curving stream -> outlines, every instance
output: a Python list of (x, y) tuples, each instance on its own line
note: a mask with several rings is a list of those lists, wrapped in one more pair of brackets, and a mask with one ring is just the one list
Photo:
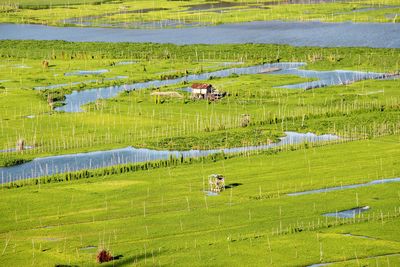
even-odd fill
[(58, 111), (73, 112), (82, 112), (81, 106), (99, 99), (115, 97), (119, 92), (126, 90), (134, 90), (159, 87), (198, 80), (206, 80), (212, 77), (226, 77), (234, 73), (239, 74), (254, 74), (262, 72), (265, 68), (278, 67), (284, 69), (297, 68), (306, 64), (302, 63), (296, 63), (279, 63), (259, 65), (255, 66), (234, 68), (210, 72), (198, 74), (193, 74), (174, 79), (164, 80), (152, 80), (152, 81), (136, 83), (128, 85), (113, 86), (91, 89), (80, 91), (74, 91), (70, 94), (66, 96), (65, 105), (55, 109)]
[[(81, 106), (95, 101), (98, 99), (110, 98), (114, 97), (123, 90), (135, 90), (173, 85), (185, 82), (189, 82), (197, 80), (207, 80), (211, 77), (227, 77), (232, 74), (254, 74), (263, 73), (269, 69), (279, 69), (278, 71), (264, 73), (267, 74), (279, 74), (296, 75), (301, 77), (318, 79), (317, 81), (281, 86), (282, 88), (295, 89), (308, 89), (333, 85), (346, 84), (365, 79), (372, 79), (383, 78), (386, 76), (380, 73), (336, 70), (332, 71), (324, 71), (300, 70), (299, 67), (305, 66), (305, 63), (297, 62), (284, 62), (245, 67), (239, 67), (216, 71), (198, 74), (193, 74), (174, 79), (166, 80), (155, 80), (131, 84), (127, 85), (113, 86), (91, 89), (80, 91), (74, 91), (70, 94), (66, 96), (65, 105), (56, 108), (57, 111), (72, 112), (82, 112)], [(45, 87), (36, 87), (37, 90), (55, 88), (61, 87), (59, 84)]]
[(363, 207), (358, 207), (346, 210), (339, 211), (328, 213), (323, 214), (323, 216), (329, 217), (344, 218), (353, 218), (360, 214), (369, 210), (370, 210), (370, 208), (369, 206), (365, 206)]
[(287, 136), (280, 138), (279, 142), (271, 144), (222, 149), (202, 150), (175, 151), (143, 149), (130, 147), (119, 149), (104, 151), (55, 156), (41, 158), (37, 158), (32, 161), (15, 166), (10, 167), (0, 168), (1, 183), (30, 178), (45, 176), (53, 174), (71, 172), (86, 169), (93, 169), (122, 164), (143, 162), (168, 159), (171, 156), (179, 157), (182, 156), (186, 158), (205, 156), (221, 152), (228, 153), (234, 153), (266, 149), (305, 142), (313, 142), (332, 141), (340, 138), (334, 135), (316, 135), (312, 133), (307, 133), (285, 132)]
[(297, 196), (313, 194), (324, 193), (341, 190), (351, 189), (363, 187), (367, 187), (375, 185), (391, 183), (396, 183), (400, 182), (400, 178), (398, 177), (396, 178), (382, 179), (370, 181), (370, 182), (358, 184), (345, 185), (333, 187), (329, 187), (320, 189), (317, 189), (306, 191), (291, 193), (286, 194), (289, 196)]

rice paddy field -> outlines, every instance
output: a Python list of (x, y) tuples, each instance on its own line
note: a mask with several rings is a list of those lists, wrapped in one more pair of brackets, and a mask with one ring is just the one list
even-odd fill
[[(2, 113), (0, 146), (4, 149), (13, 148), (21, 137), (32, 149), (19, 152), (0, 153), (0, 161), (3, 167), (39, 156), (132, 146), (159, 149), (208, 149), (262, 144), (283, 135), (283, 131), (291, 131), (339, 134), (348, 137), (364, 138), (398, 131), (398, 79), (372, 79), (348, 84), (305, 90), (287, 89), (280, 86), (313, 81), (319, 79), (276, 74), (231, 75), (223, 78), (210, 77), (202, 82), (209, 82), (229, 95), (217, 102), (193, 101), (189, 92), (182, 90), (192, 85), (184, 81), (175, 84), (158, 87), (150, 87), (145, 90), (127, 90), (125, 85), (154, 80), (167, 80), (195, 73), (201, 73), (261, 64), (267, 62), (303, 62), (308, 64), (300, 68), (324, 71), (331, 70), (351, 70), (392, 74), (397, 72), (399, 57), (396, 49), (343, 49), (298, 48), (287, 46), (261, 45), (178, 46), (170, 45), (152, 45), (152, 50), (140, 53), (147, 44), (79, 44), (63, 42), (3, 41), (2, 45), (3, 63), (0, 70), (3, 78), (0, 97)], [(109, 91), (116, 86), (122, 86), (121, 92), (111, 99), (100, 98), (81, 107), (83, 112), (58, 112), (53, 109), (62, 105), (68, 95), (94, 88), (102, 87)], [(103, 70), (103, 74), (67, 75), (75, 72)], [(241, 127), (244, 113), (251, 117), (248, 127)], [(178, 97), (161, 96), (153, 95), (159, 92), (174, 92)], [(49, 61), (49, 67), (42, 67), (43, 58)], [(45, 89), (49, 85), (61, 87)], [(106, 80), (114, 77), (122, 79)], [(32, 51), (31, 46), (38, 47)]]
[[(288, 131), (339, 135), (337, 142), (303, 144), (281, 148), (228, 155), (221, 154), (195, 159), (171, 159), (147, 164), (131, 164), (97, 170), (86, 170), (2, 184), (0, 237), (2, 241), (0, 263), (11, 266), (94, 266), (99, 249), (106, 249), (116, 258), (108, 266), (152, 265), (241, 266), (303, 266), (325, 263), (335, 266), (396, 266), (400, 261), (399, 235), (400, 187), (396, 182), (384, 183), (388, 179), (399, 177), (399, 82), (396, 78), (400, 57), (397, 49), (343, 48), (313, 48), (272, 45), (206, 45), (184, 46), (148, 44), (72, 43), (57, 41), (1, 41), (1, 64), (1, 148), (14, 148), (20, 138), (32, 149), (0, 153), (2, 166), (12, 166), (39, 157), (109, 149), (129, 146), (167, 150), (207, 149), (249, 146), (275, 142)], [(81, 112), (62, 112), (54, 110), (64, 105), (68, 95), (98, 88), (110, 88), (154, 80), (168, 80), (192, 74), (258, 65), (273, 62), (303, 62), (299, 69), (319, 71), (341, 70), (387, 74), (378, 79), (370, 79), (307, 90), (279, 88), (286, 85), (313, 82), (319, 79), (278, 73), (236, 74), (197, 81), (209, 83), (228, 94), (218, 101), (193, 100), (187, 90), (191, 83), (181, 82), (153, 88), (123, 90), (114, 97), (99, 99), (82, 106)], [(225, 176), (227, 188), (220, 193), (211, 195), (208, 189), (208, 175), (219, 172)], [(348, 217), (342, 217), (340, 212), (358, 207), (366, 210)], [(365, 184), (377, 180), (372, 185), (350, 188), (345, 186)], [(291, 194), (316, 189), (323, 191), (307, 194)], [(332, 186), (340, 190), (329, 191)]]
[[(234, 44), (197, 44), (112, 42), (114, 28), (109, 30), (110, 42), (72, 42), (57, 40), (7, 40), (8, 33), (0, 29), (0, 94), (0, 266), (369, 266), (400, 266), (400, 45), (394, 30), (389, 47), (377, 44), (377, 48), (297, 46), (251, 42)], [(395, 0), (341, 1), (318, 0), (180, 1), (130, 1), (72, 0), (68, 1), (28, 0), (12, 1), (0, 0), (0, 23), (37, 24), (61, 26), (141, 29), (145, 35), (154, 29), (192, 27), (194, 31), (220, 24), (275, 20), (282, 24), (275, 29), (285, 36), (285, 21), (320, 21), (319, 29), (332, 22), (375, 23), (392, 27), (398, 22), (399, 2)], [(309, 27), (297, 25), (299, 32)]]
[[(399, 188), (397, 184), (378, 185), (362, 188), (299, 196), (288, 196), (287, 193), (347, 184), (361, 183), (376, 179), (399, 176), (398, 165), (399, 135), (368, 140), (280, 153), (272, 155), (256, 155), (212, 162), (165, 168), (52, 184), (29, 186), (13, 189), (3, 189), (1, 206), (2, 218), (1, 228), (3, 244), (1, 261), (5, 264), (24, 266), (33, 264), (42, 266), (57, 265), (95, 265), (95, 256), (98, 249), (104, 247), (121, 258), (109, 265), (185, 265), (189, 264), (198, 266), (221, 265), (304, 266), (322, 262), (335, 262), (333, 266), (373, 265), (396, 266), (399, 262)], [(206, 196), (203, 191), (207, 189), (207, 175), (214, 172), (224, 173), (229, 184), (234, 186), (217, 196)], [(367, 205), (371, 207), (369, 211), (352, 218), (325, 217), (320, 214)]]

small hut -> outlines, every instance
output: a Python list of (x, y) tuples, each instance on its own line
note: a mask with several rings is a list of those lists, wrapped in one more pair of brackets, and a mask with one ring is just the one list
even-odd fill
[(210, 84), (203, 83), (205, 84), (198, 83), (194, 83), (191, 88), (192, 90), (192, 98), (195, 99), (207, 99), (212, 101), (217, 100), (225, 96), (226, 94), (225, 92), (221, 93), (220, 91), (216, 89)]
[(209, 185), (209, 191), (214, 192), (220, 192), (224, 190), (225, 190), (225, 178), (223, 175), (219, 174), (212, 174), (208, 177)]
[(194, 98), (203, 99), (207, 99), (211, 94), (214, 90), (213, 86), (211, 84), (207, 84), (203, 83), (204, 84), (197, 83), (193, 83), (191, 89), (192, 87), (192, 97)]

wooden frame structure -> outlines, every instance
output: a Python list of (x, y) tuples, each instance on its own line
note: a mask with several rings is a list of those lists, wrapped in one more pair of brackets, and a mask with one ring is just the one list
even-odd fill
[(208, 177), (209, 187), (209, 191), (214, 192), (220, 192), (224, 190), (225, 190), (225, 178), (223, 175), (219, 174), (212, 174)]

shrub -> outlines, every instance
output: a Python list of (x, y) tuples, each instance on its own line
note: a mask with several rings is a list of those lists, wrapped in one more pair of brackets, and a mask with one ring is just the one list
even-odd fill
[(113, 258), (111, 254), (111, 253), (104, 249), (102, 249), (102, 250), (98, 252), (97, 257), (97, 262), (100, 263), (108, 262), (113, 260)]

